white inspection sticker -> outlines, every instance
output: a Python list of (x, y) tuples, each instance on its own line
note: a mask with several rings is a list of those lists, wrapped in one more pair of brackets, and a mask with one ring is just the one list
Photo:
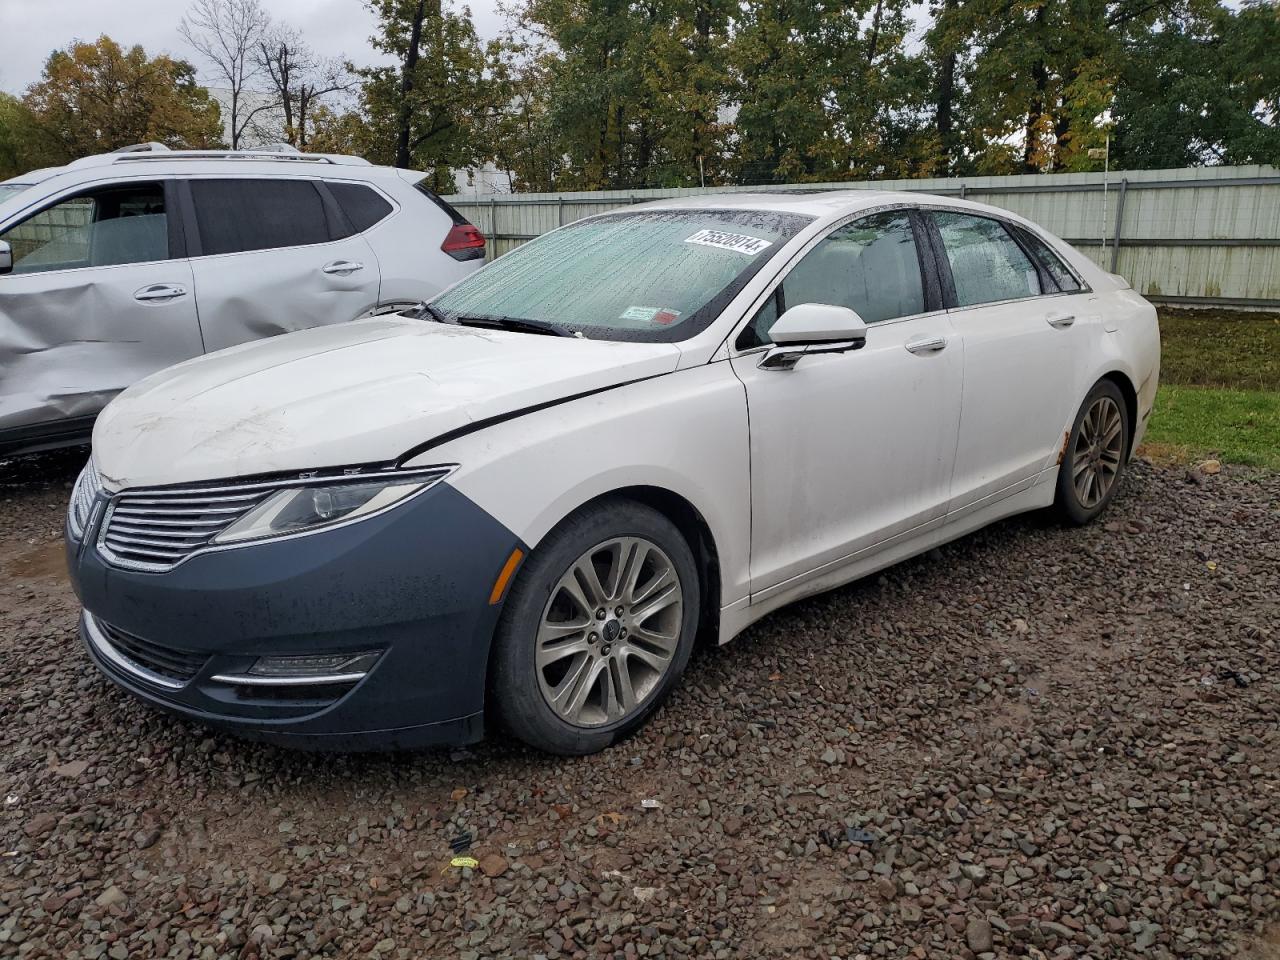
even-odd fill
[(629, 306), (620, 316), (619, 319), (631, 321), (651, 321), (659, 311), (658, 307), (634, 306)]
[(754, 256), (770, 246), (772, 242), (752, 237), (728, 233), (716, 230), (704, 229), (687, 238), (684, 242), (714, 247), (740, 253), (749, 256)]

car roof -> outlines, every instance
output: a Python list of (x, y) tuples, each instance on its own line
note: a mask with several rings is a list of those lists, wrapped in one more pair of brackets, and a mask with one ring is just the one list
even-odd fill
[(892, 203), (918, 203), (923, 194), (867, 189), (822, 190), (808, 191), (801, 189), (788, 191), (734, 192), (692, 195), (638, 204), (632, 209), (692, 209), (773, 210), (819, 217), (824, 217)]

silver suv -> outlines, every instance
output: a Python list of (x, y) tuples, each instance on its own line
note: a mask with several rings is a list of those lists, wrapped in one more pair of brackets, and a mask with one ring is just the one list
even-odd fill
[(0, 456), (87, 442), (96, 415), (117, 392), (156, 370), (211, 351), (297, 329), (342, 322), (428, 299), (483, 265), (484, 235), (425, 187), (420, 172), (375, 166), (357, 157), (280, 152), (172, 151), (151, 143), (28, 174), (0, 184)]

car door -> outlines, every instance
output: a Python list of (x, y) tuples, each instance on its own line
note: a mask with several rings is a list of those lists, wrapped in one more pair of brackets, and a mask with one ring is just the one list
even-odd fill
[[(915, 528), (941, 521), (949, 496), (961, 394), (962, 351), (940, 302), (914, 212), (893, 210), (867, 215), (832, 231), (798, 260), (736, 340), (732, 366), (746, 387), (750, 429), (752, 495), (751, 575), (753, 600)], [(771, 325), (785, 309), (803, 302), (831, 303), (854, 309), (869, 325), (865, 346), (852, 352), (804, 357), (790, 370), (761, 368)]]
[(11, 246), (13, 268), (0, 277), (0, 431), (10, 441), (71, 438), (86, 434), (96, 414), (116, 393), (152, 372), (201, 353), (191, 267), (185, 256), (172, 183), (153, 180), (110, 183), (68, 193), (0, 232), (0, 238)]
[(377, 260), (367, 241), (355, 232), (323, 183), (305, 179), (223, 177), (185, 180), (195, 227), (189, 234), (200, 324), (208, 351), (299, 329), (353, 320), (378, 304), (380, 278)]
[[(1055, 462), (1064, 441), (1063, 431), (1082, 399), (1078, 386), (1087, 357), (1088, 328), (1098, 323), (1078, 282), (1073, 290), (1059, 291), (1052, 276), (1012, 227), (995, 218), (942, 210), (929, 213), (935, 243), (941, 246), (940, 264), (952, 322), (964, 341), (964, 387), (951, 509), (958, 511), (1025, 488)], [(1059, 262), (1067, 286), (1072, 274)]]

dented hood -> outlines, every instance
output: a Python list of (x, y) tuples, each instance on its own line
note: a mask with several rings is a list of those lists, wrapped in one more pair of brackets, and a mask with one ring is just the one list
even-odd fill
[(140, 381), (117, 397), (99, 417), (93, 433), (94, 454), (101, 473), (113, 488), (192, 482), (274, 472), (393, 461), (413, 447), (474, 423), (575, 395), (675, 370), (681, 351), (671, 344), (612, 342), (517, 333), (391, 317), (311, 329), (233, 348), (174, 366)]

